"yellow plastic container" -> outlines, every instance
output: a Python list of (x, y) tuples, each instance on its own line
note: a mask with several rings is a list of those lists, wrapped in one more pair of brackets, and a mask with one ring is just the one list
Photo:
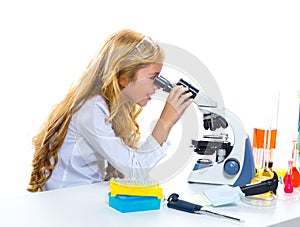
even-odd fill
[(113, 198), (114, 197), (118, 195), (142, 196), (148, 196), (157, 197), (158, 199), (162, 199), (163, 197), (163, 191), (158, 182), (142, 181), (138, 180), (124, 179), (111, 179), (109, 184), (110, 190), (110, 194)]

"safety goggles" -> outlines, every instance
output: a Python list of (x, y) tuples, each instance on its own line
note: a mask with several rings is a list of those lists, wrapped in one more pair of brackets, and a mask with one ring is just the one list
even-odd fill
[(155, 55), (158, 51), (158, 47), (157, 43), (153, 41), (150, 37), (146, 36), (144, 36), (144, 38), (138, 43), (136, 45), (129, 53), (129, 55), (131, 55), (137, 52), (140, 56), (141, 58), (146, 59)]

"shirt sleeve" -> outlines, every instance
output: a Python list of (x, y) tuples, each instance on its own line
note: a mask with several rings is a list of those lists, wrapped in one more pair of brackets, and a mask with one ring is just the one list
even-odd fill
[[(76, 127), (78, 132), (82, 137), (91, 149), (90, 151), (97, 153), (106, 159), (119, 171), (127, 177), (142, 179), (147, 178), (150, 170), (154, 167), (157, 162), (163, 158), (166, 154), (165, 152), (169, 144), (165, 143), (161, 147), (156, 140), (150, 135), (137, 151), (124, 144), (121, 138), (117, 137), (113, 131), (111, 123), (104, 122), (108, 115), (108, 109), (103, 99), (102, 102), (98, 101), (91, 101), (78, 112), (75, 122)], [(82, 151), (82, 155), (86, 156), (90, 155), (88, 151)]]

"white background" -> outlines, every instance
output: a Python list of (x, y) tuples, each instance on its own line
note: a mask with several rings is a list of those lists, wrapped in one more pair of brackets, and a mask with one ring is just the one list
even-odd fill
[(250, 136), (254, 127), (258, 127), (276, 116), (278, 95), (280, 91), (278, 123), (278, 133), (275, 166), (284, 165), (291, 152), (291, 143), (297, 130), (298, 105), (297, 90), (300, 90), (300, 13), (299, 1), (258, 0), (244, 1), (240, 0), (180, 1), (165, 1), (161, 0), (143, 1), (126, 1), (54, 0), (50, 1), (32, 0), (12, 0), (0, 2), (0, 75), (0, 86), (1, 115), (0, 122), (1, 154), (0, 177), (1, 182), (0, 197), (25, 193), (30, 174), (32, 154), (31, 138), (39, 129), (52, 107), (63, 98), (70, 86), (78, 77), (108, 35), (120, 29), (129, 28), (148, 35), (157, 41), (172, 44), (191, 52), (205, 64), (216, 80), (222, 92), (226, 107), (238, 115), (244, 123)]

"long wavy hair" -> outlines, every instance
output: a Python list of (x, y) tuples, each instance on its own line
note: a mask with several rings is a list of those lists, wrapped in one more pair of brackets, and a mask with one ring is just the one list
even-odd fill
[(145, 36), (132, 30), (121, 30), (111, 35), (93, 58), (86, 68), (76, 84), (70, 90), (62, 101), (54, 107), (45, 123), (37, 135), (34, 136), (32, 141), (35, 151), (32, 163), (32, 169), (31, 176), (27, 190), (31, 192), (43, 191), (43, 186), (50, 177), (58, 161), (58, 152), (64, 141), (72, 115), (82, 107), (86, 101), (97, 95), (101, 95), (106, 101), (110, 112), (110, 116), (106, 121), (111, 122), (116, 135), (120, 137), (124, 143), (134, 149), (137, 149), (137, 143), (140, 138), (140, 133), (138, 124), (136, 119), (141, 111), (141, 107), (131, 102), (123, 102), (120, 98), (121, 89), (118, 81), (121, 75), (126, 77), (129, 81), (133, 81), (136, 71), (148, 65), (159, 62), (163, 62), (164, 58), (164, 53), (157, 43), (154, 49), (152, 45), (143, 46), (143, 54), (138, 48), (136, 52), (137, 45), (143, 40)]

